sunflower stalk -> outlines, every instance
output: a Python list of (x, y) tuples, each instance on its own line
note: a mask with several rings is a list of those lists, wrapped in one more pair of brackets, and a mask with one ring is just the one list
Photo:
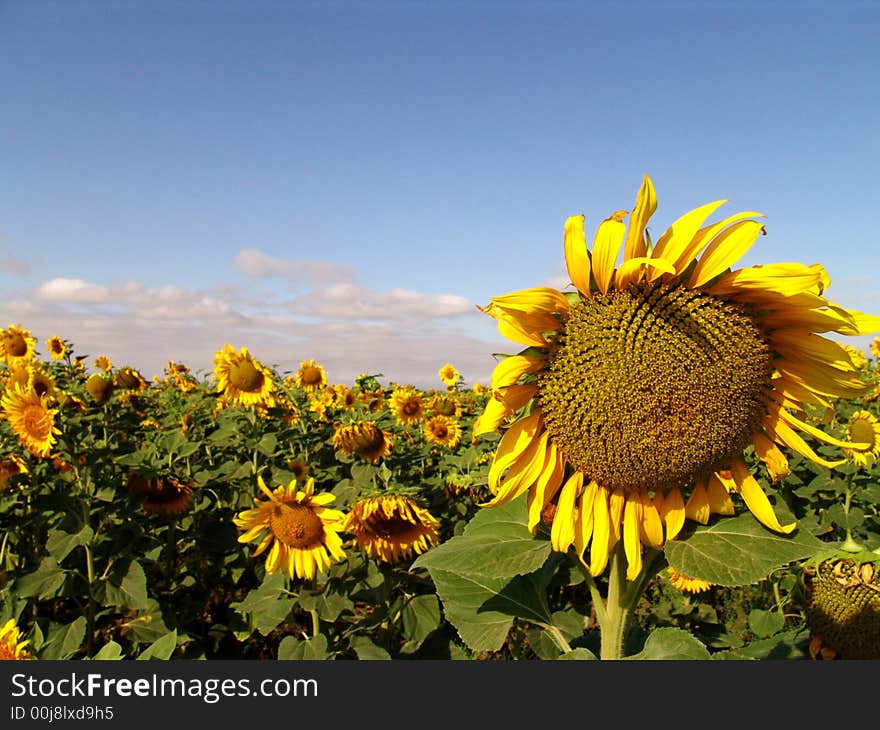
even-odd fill
[(860, 552), (864, 550), (864, 546), (854, 539), (852, 535), (852, 529), (849, 520), (849, 516), (854, 489), (852, 484), (854, 475), (851, 471), (846, 478), (846, 490), (843, 508), (845, 516), (847, 517), (846, 534), (844, 543), (841, 549), (847, 552), (856, 553)]

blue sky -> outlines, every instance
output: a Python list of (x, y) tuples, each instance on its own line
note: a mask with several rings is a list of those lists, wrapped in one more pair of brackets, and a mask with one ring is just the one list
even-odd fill
[(171, 358), (205, 370), (226, 341), (287, 372), (309, 357), (323, 362), (333, 382), (349, 382), (360, 372), (382, 372), (389, 380), (436, 387), (439, 366), (452, 361), (469, 383), (487, 380), (497, 351), (512, 351), (476, 306), (505, 291), (540, 285), (565, 286), (561, 230), (566, 216), (584, 212), (589, 232), (612, 211), (631, 208), (644, 173), (651, 175), (660, 203), (651, 225), (656, 236), (683, 212), (715, 199), (730, 199), (716, 217), (747, 209), (764, 212), (767, 232), (741, 262), (746, 265), (782, 261), (822, 262), (833, 278), (828, 297), (846, 306), (880, 314), (880, 288), (875, 282), (879, 102), (875, 91), (880, 4), (865, 2), (266, 2), (168, 2), (0, 0), (0, 325), (19, 322), (41, 340), (58, 333), (91, 359), (101, 353), (153, 375)]

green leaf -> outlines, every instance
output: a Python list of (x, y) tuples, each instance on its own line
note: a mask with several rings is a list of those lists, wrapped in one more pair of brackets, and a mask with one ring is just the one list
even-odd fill
[(54, 557), (46, 556), (41, 562), (36, 571), (18, 578), (15, 583), (15, 591), (18, 596), (24, 598), (32, 597), (41, 600), (55, 597), (65, 581), (65, 573), (60, 567)]
[(149, 659), (162, 660), (168, 660), (177, 648), (177, 631), (173, 630), (158, 639), (144, 649), (137, 657), (138, 660), (145, 660)]
[(784, 618), (780, 612), (757, 609), (753, 609), (749, 614), (748, 619), (748, 624), (750, 629), (757, 637), (764, 638), (768, 637), (780, 632), (784, 626)]
[(391, 657), (387, 650), (379, 646), (371, 639), (367, 636), (360, 635), (353, 636), (350, 642), (350, 646), (355, 652), (359, 660), (390, 660)]
[(46, 642), (40, 654), (40, 659), (55, 660), (66, 660), (73, 656), (80, 648), (84, 641), (87, 624), (87, 617), (81, 616), (68, 624), (53, 624), (50, 628)]
[(94, 533), (90, 526), (86, 525), (76, 533), (69, 533), (59, 529), (53, 529), (49, 531), (46, 543), (46, 548), (50, 555), (59, 563), (76, 547), (88, 544), (93, 537)]
[(712, 658), (705, 646), (688, 632), (678, 628), (664, 627), (653, 631), (648, 637), (641, 652), (624, 658), (630, 660), (704, 660)]
[(301, 608), (308, 611), (315, 610), (320, 619), (330, 622), (335, 622), (344, 611), (354, 611), (354, 603), (347, 595), (333, 591), (328, 586), (321, 591), (315, 591), (303, 590), (299, 595), (297, 600)]
[(556, 658), (559, 660), (596, 660), (599, 658), (586, 648), (579, 647), (569, 652), (567, 652)]
[(797, 530), (793, 535), (780, 535), (763, 527), (749, 512), (736, 517), (720, 519), (717, 523), (707, 527), (699, 526), (695, 531), (666, 542), (665, 555), (670, 565), (679, 572), (714, 584), (730, 587), (751, 584), (764, 579), (774, 570), (792, 562), (816, 556), (824, 547), (824, 543), (805, 530)]
[(136, 610), (146, 608), (148, 603), (146, 576), (139, 562), (133, 559), (124, 574), (119, 570), (114, 570), (106, 581), (106, 603), (111, 606)]
[(273, 630), (288, 616), (295, 602), (285, 594), (286, 586), (286, 581), (284, 573), (267, 573), (260, 587), (249, 592), (242, 602), (231, 602), (230, 606), (243, 616), (250, 617), (250, 621), (254, 628), (265, 636)]
[(448, 540), (422, 555), (413, 563), (413, 567), (451, 571), (463, 575), (474, 575), (508, 579), (518, 575), (526, 575), (541, 567), (551, 552), (551, 544), (547, 541), (534, 538), (528, 530), (525, 496), (501, 507), (485, 509), (477, 514), (465, 528), (463, 533)]
[(298, 639), (292, 636), (285, 637), (278, 646), (277, 660), (322, 660), (329, 659), (327, 638), (321, 633), (311, 639)]
[(265, 433), (256, 446), (256, 450), (265, 455), (270, 457), (274, 455), (277, 448), (278, 440), (275, 434), (271, 433)]
[(165, 622), (162, 610), (157, 601), (153, 599), (148, 599), (146, 607), (138, 612), (138, 615), (123, 624), (127, 632), (127, 637), (138, 643), (150, 643), (170, 632)]
[(100, 649), (91, 659), (94, 660), (123, 660), (122, 646), (116, 642), (111, 640)]
[(441, 626), (441, 612), (437, 596), (433, 594), (426, 594), (416, 596), (405, 603), (401, 611), (402, 634), (406, 642), (400, 649), (401, 653), (409, 653), (418, 649), (429, 635)]

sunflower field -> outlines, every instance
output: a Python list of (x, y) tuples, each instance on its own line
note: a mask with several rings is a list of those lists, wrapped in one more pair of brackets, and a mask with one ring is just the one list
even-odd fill
[(864, 335), (880, 330), (880, 319), (834, 305), (823, 297), (828, 276), (819, 265), (782, 264), (733, 269), (734, 262), (765, 230), (746, 213), (701, 226), (721, 201), (689, 212), (653, 244), (645, 226), (657, 202), (646, 176), (626, 229), (622, 210), (601, 221), (590, 253), (581, 215), (565, 222), (564, 254), (575, 292), (538, 287), (495, 297), (484, 310), (521, 350), (498, 358), (490, 384), (466, 383), (451, 363), (440, 364), (434, 389), (387, 381), (380, 372), (338, 384), (315, 359), (270, 367), (244, 346), (223, 345), (207, 374), (173, 361), (149, 381), (134, 367), (75, 351), (74, 343), (52, 332), (41, 342), (20, 322), (0, 331), (0, 659), (337, 659), (341, 660), (880, 659), (880, 336), (868, 353), (820, 334)]

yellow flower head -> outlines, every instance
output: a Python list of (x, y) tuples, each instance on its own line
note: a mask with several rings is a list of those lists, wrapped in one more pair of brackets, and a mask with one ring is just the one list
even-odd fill
[(670, 566), (667, 570), (669, 579), (673, 586), (675, 586), (679, 591), (689, 593), (698, 593), (706, 591), (710, 588), (712, 584), (702, 580), (680, 573)]
[(397, 386), (392, 392), (390, 398), (390, 408), (399, 425), (409, 426), (417, 424), (424, 420), (426, 413), (426, 405), (422, 394), (412, 386)]
[(60, 360), (64, 358), (67, 353), (67, 346), (63, 339), (57, 336), (53, 336), (46, 340), (46, 345), (50, 355), (53, 360)]
[(0, 331), (0, 356), (5, 358), (7, 366), (14, 367), (28, 362), (34, 358), (35, 352), (36, 338), (32, 336), (30, 331), (23, 329), (20, 324), (14, 325), (10, 324), (5, 330)]
[(741, 212), (713, 223), (705, 222), (726, 200), (713, 201), (681, 216), (652, 244), (645, 232), (657, 203), (652, 181), (645, 176), (626, 226), (627, 211), (616, 211), (597, 224), (591, 252), (587, 249), (584, 215), (568, 217), (563, 229), (563, 249), (573, 292), (540, 287), (494, 297), (482, 310), (497, 320), (500, 333), (526, 349), (499, 362), (491, 376), (493, 396), (475, 425), (474, 436), (503, 428), (488, 478), (492, 507), (527, 494), (530, 526), (535, 530), (547, 505), (554, 505), (550, 544), (560, 552), (573, 548), (594, 576), (603, 572), (617, 543), (622, 543), (630, 581), (641, 573), (643, 546), (659, 549), (679, 533), (687, 516), (703, 521), (711, 514), (731, 514), (733, 492), (768, 529), (788, 534), (796, 524), (780, 524), (769, 499), (743, 459), (750, 444), (760, 460), (780, 473), (787, 469), (784, 446), (823, 466), (840, 465), (817, 454), (800, 433), (841, 448), (852, 447), (802, 419), (807, 405), (825, 407), (833, 397), (861, 396), (866, 388), (844, 347), (819, 333), (863, 335), (880, 330), (880, 318), (836, 306), (822, 296), (830, 281), (822, 266), (787, 263), (734, 268), (737, 261), (765, 231), (755, 212)]
[(345, 518), (344, 512), (328, 508), (336, 498), (330, 493), (314, 494), (314, 480), (309, 478), (301, 491), (297, 489), (296, 480), (270, 491), (259, 475), (258, 486), (268, 499), (254, 499), (254, 508), (239, 513), (233, 520), (235, 525), (244, 532), (238, 539), (242, 544), (260, 539), (254, 557), (269, 549), (265, 565), (267, 572), (287, 572), (290, 577), (311, 579), (328, 568), (333, 561), (345, 558), (342, 540), (339, 535)]
[(443, 447), (451, 449), (459, 443), (461, 435), (461, 428), (458, 421), (447, 416), (441, 415), (436, 415), (427, 420), (424, 425), (424, 431), (426, 440), (430, 443)]
[(354, 535), (357, 546), (369, 556), (384, 562), (391, 563), (409, 558), (413, 553), (420, 554), (439, 542), (439, 521), (410, 497), (394, 494), (385, 494), (360, 499), (352, 507), (345, 522), (344, 531)]
[(113, 365), (112, 361), (108, 356), (102, 355), (95, 358), (94, 363), (95, 367), (101, 370), (105, 373), (108, 373), (112, 369)]
[(448, 386), (454, 386), (458, 381), (460, 377), (460, 374), (452, 364), (446, 363), (448, 364), (443, 365), (438, 372), (440, 379)]
[(845, 345), (844, 348), (849, 355), (852, 363), (855, 368), (859, 369), (863, 367), (867, 364), (867, 357), (864, 351), (851, 345)]
[(26, 391), (19, 388), (6, 390), (0, 402), (3, 410), (3, 416), (9, 423), (22, 445), (37, 457), (47, 457), (56, 441), (55, 435), (62, 433), (55, 425), (55, 417), (59, 410), (49, 408), (45, 396), (38, 396), (32, 389)]
[(213, 371), (217, 382), (216, 390), (222, 394), (222, 398), (231, 404), (247, 408), (260, 407), (266, 408), (275, 406), (275, 384), (273, 374), (269, 369), (250, 355), (247, 347), (243, 347), (236, 351), (229, 343), (215, 354)]
[(323, 366), (319, 364), (314, 360), (305, 360), (301, 362), (300, 367), (295, 376), (295, 381), (297, 386), (307, 391), (314, 391), (324, 387), (328, 382), (326, 372)]
[(3, 491), (8, 485), (9, 479), (20, 474), (27, 474), (28, 470), (25, 463), (18, 457), (12, 454), (6, 454), (0, 461), (0, 491)]
[(390, 454), (392, 445), (391, 434), (381, 429), (374, 423), (367, 421), (360, 421), (352, 424), (341, 424), (336, 427), (333, 438), (334, 448), (342, 451), (349, 456), (356, 455), (375, 464)]
[(870, 412), (866, 410), (858, 410), (850, 416), (846, 432), (847, 441), (857, 444), (862, 444), (861, 447), (852, 446), (844, 449), (848, 457), (857, 466), (871, 466), (880, 454), (880, 421)]
[(0, 660), (27, 660), (32, 659), (32, 655), (25, 648), (29, 642), (28, 640), (21, 640), (21, 633), (15, 619), (9, 619), (0, 629)]

